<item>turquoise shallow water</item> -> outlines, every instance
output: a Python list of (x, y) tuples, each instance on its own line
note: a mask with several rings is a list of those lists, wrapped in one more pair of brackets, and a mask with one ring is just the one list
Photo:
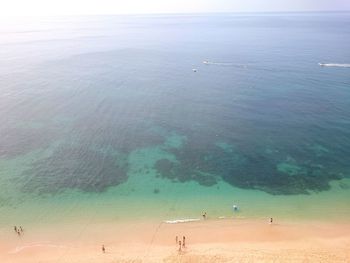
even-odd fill
[[(1, 222), (3, 226), (20, 221), (27, 225), (66, 224), (74, 222), (122, 222), (126, 220), (156, 220), (163, 221), (170, 220), (200, 218), (203, 212), (207, 212), (209, 218), (216, 219), (220, 217), (244, 219), (265, 219), (271, 216), (283, 221), (302, 221), (306, 220), (325, 221), (346, 221), (350, 215), (350, 209), (348, 203), (350, 191), (346, 186), (350, 183), (349, 178), (331, 182), (331, 190), (305, 195), (272, 195), (259, 190), (251, 190), (234, 187), (223, 181), (218, 182), (214, 187), (202, 186), (194, 181), (182, 183), (160, 178), (155, 169), (144, 169), (151, 166), (162, 157), (173, 161), (174, 157), (163, 151), (168, 144), (136, 150), (129, 155), (129, 165), (128, 180), (123, 184), (109, 188), (101, 193), (67, 190), (53, 195), (49, 194), (25, 194), (17, 193), (13, 190), (9, 190), (9, 195), (22, 198), (10, 201), (11, 205), (3, 205)], [(239, 206), (239, 212), (234, 212), (232, 208), (234, 204)], [(173, 142), (174, 136), (172, 136), (169, 141)]]
[[(0, 227), (11, 225), (19, 221), (29, 224), (46, 224), (84, 220), (96, 221), (197, 218), (205, 211), (212, 217), (266, 218), (272, 216), (289, 220), (346, 220), (350, 218), (350, 166), (350, 70), (345, 67), (320, 67), (318, 63), (349, 63), (350, 17), (348, 13), (300, 14), (252, 14), (143, 16), (55, 17), (21, 21), (2, 21), (0, 47)], [(231, 211), (234, 204), (239, 206), (239, 212)]]

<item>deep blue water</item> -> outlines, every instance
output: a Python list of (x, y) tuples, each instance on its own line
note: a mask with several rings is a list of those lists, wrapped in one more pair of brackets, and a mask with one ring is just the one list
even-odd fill
[(221, 180), (242, 188), (259, 189), (272, 194), (296, 194), (328, 190), (330, 181), (350, 176), (350, 67), (320, 67), (318, 63), (350, 64), (350, 13), (285, 13), (280, 14), (227, 14), (130, 16), (57, 17), (10, 21), (2, 20), (0, 28), (0, 158), (4, 166), (22, 159), (26, 161), (19, 169), (0, 179), (0, 189), (13, 184), (23, 192), (55, 193), (71, 187), (86, 191), (100, 192), (128, 180), (128, 156), (133, 150), (161, 144), (173, 133), (186, 139), (182, 146), (165, 149), (177, 160), (159, 159), (153, 168), (157, 169), (159, 176), (180, 182), (195, 181), (209, 187)]

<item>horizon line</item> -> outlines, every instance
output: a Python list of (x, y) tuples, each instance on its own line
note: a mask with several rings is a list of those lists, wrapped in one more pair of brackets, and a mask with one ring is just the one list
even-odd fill
[(317, 10), (283, 11), (223, 11), (203, 12), (199, 11), (199, 12), (157, 12), (151, 13), (153, 12), (145, 13), (111, 13), (89, 14), (90, 13), (82, 14), (31, 14), (24, 15), (22, 14), (18, 15), (12, 14), (6, 15), (2, 15), (1, 14), (2, 18), (21, 17), (56, 17), (87, 16), (125, 16), (154, 15), (194, 15), (217, 14), (262, 14), (260, 15), (267, 14), (298, 14), (306, 13), (304, 14), (311, 13), (349, 13), (350, 9), (348, 10)]

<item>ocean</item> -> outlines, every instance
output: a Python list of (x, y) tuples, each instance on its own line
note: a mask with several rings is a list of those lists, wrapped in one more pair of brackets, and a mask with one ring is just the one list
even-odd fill
[(22, 18), (18, 19), (1, 18), (0, 27), (0, 233), (12, 225), (56, 224), (73, 222), (118, 222), (126, 220), (159, 220), (198, 219), (205, 211), (209, 218), (277, 218), (283, 220), (345, 221), (350, 219), (350, 50), (350, 13), (333, 13), (201, 14), (59, 17)]

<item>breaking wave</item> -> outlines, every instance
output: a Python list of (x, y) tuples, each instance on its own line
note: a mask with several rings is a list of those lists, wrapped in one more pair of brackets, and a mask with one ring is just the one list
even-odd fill
[(193, 222), (200, 221), (200, 219), (196, 218), (198, 219), (185, 219), (169, 220), (165, 221), (165, 223), (170, 224), (185, 223), (189, 222)]

